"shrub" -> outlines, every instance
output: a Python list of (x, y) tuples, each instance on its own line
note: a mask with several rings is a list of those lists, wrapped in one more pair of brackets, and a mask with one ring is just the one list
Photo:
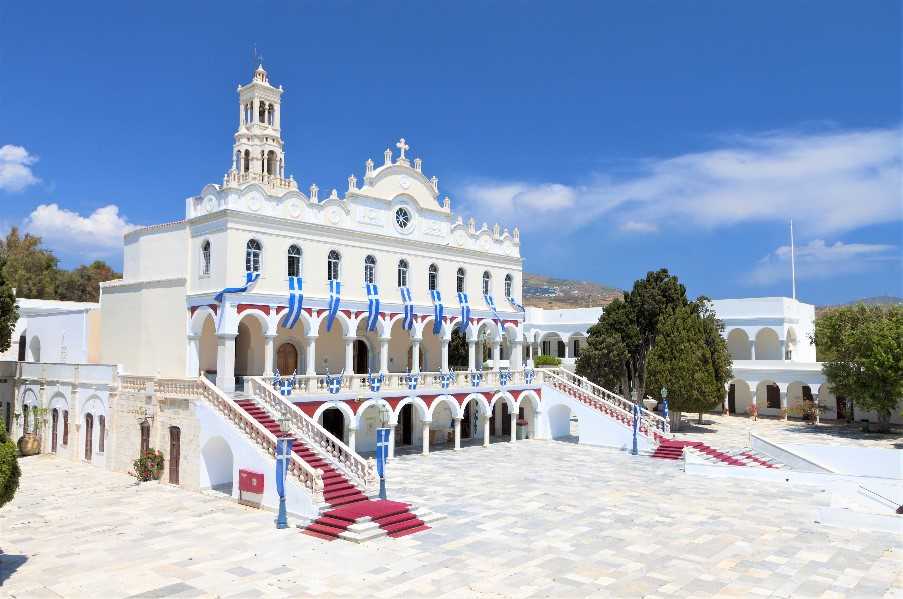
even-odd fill
[(144, 482), (152, 480), (158, 480), (162, 473), (164, 462), (162, 452), (149, 448), (144, 455), (135, 460), (133, 464), (135, 470), (134, 473), (138, 480)]
[(17, 449), (15, 444), (8, 437), (5, 428), (5, 423), (0, 418), (0, 507), (11, 501), (19, 485), (19, 480), (21, 473), (17, 458)]
[(553, 366), (555, 367), (560, 366), (561, 362), (560, 358), (553, 356), (541, 355), (534, 358), (534, 364), (536, 367), (549, 366)]

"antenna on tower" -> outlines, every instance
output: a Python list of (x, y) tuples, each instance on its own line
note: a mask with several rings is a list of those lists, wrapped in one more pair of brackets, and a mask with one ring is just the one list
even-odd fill
[(256, 42), (252, 49), (252, 67), (255, 68), (262, 65), (263, 60), (263, 56), (259, 54), (256, 47)]
[(795, 268), (795, 249), (793, 228), (792, 219), (790, 221), (790, 237), (791, 245), (790, 243), (791, 255), (791, 265), (792, 287), (792, 298), (796, 301), (796, 291)]

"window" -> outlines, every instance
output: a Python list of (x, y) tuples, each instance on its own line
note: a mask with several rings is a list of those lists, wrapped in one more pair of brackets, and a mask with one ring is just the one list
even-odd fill
[(252, 239), (247, 242), (246, 251), (246, 271), (255, 273), (260, 271), (261, 254), (262, 252), (261, 245), (256, 239)]
[(428, 289), (432, 291), (437, 289), (438, 281), (438, 268), (435, 264), (431, 264), (428, 271)]
[(145, 420), (140, 423), (140, 456), (144, 455), (149, 451), (150, 445), (150, 426), (149, 421)]
[(458, 268), (457, 272), (456, 283), (456, 288), (457, 292), (465, 292), (465, 270), (462, 268)]
[(26, 347), (27, 345), (26, 340), (26, 336), (24, 333), (20, 335), (18, 343), (18, 361), (26, 361)]
[(242, 169), (245, 173), (249, 172), (250, 168), (250, 154), (249, 150), (245, 150), (243, 157), (243, 164)]
[(291, 245), (288, 250), (287, 259), (287, 275), (290, 277), (301, 276), (301, 249), (296, 245)]
[(66, 446), (68, 445), (69, 429), (69, 422), (68, 418), (69, 414), (68, 410), (63, 410), (63, 445)]
[(98, 418), (99, 429), (98, 442), (98, 453), (104, 453), (105, 443), (105, 416), (101, 415)]
[(408, 210), (403, 207), (399, 207), (395, 213), (395, 217), (396, 223), (400, 229), (407, 229), (410, 224), (411, 220), (411, 216)]
[(376, 260), (374, 256), (369, 255), (365, 258), (364, 265), (364, 283), (375, 283), (375, 276)]
[(488, 295), (491, 290), (491, 276), (488, 271), (484, 271), (482, 278), (482, 291), (484, 295)]
[(408, 280), (408, 264), (406, 260), (400, 260), (398, 264), (398, 271), (397, 275), (398, 283), (398, 287), (406, 287)]
[(211, 259), (211, 244), (209, 240), (205, 240), (202, 245), (201, 252), (202, 250), (202, 263), (201, 272), (202, 276), (206, 276), (210, 275)]
[(331, 250), (328, 255), (327, 274), (329, 280), (339, 280), (340, 272), (340, 256), (338, 252), (334, 250)]
[(513, 278), (511, 274), (507, 274), (504, 281), (504, 285), (505, 297), (508, 298), (512, 297), (512, 292)]

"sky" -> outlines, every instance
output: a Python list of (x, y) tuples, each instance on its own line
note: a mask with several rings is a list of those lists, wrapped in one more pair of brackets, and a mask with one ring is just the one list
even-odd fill
[(185, 200), (227, 172), (238, 113), (236, 87), (251, 80), (255, 45), (274, 84), (283, 86), (282, 128), (287, 167), (302, 188), (344, 189), (352, 172), (361, 180), (367, 157), (381, 163), (382, 152), (403, 136), (460, 215), (520, 229), (525, 271), (628, 288), (649, 270), (666, 267), (686, 284), (689, 294), (716, 298), (790, 295), (789, 222), (794, 225), (798, 297), (820, 305), (879, 295), (903, 296), (903, 160), (901, 156), (901, 5), (898, 1), (618, 2), (381, 2), (286, 3), (231, 2), (0, 3), (0, 228), (16, 226), (41, 236), (68, 268), (99, 257), (121, 268), (122, 234), (135, 227), (183, 218)]

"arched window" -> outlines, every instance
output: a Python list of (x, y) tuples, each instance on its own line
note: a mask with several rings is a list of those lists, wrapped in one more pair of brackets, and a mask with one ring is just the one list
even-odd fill
[(512, 292), (513, 278), (511, 274), (507, 274), (505, 277), (504, 284), (505, 297), (508, 298), (512, 297)]
[(250, 168), (250, 151), (246, 149), (244, 152), (243, 164), (242, 169), (245, 173), (249, 172)]
[(209, 275), (211, 271), (211, 244), (209, 240), (205, 240), (202, 244), (201, 250), (202, 252), (202, 257), (201, 274), (205, 276)]
[(262, 102), (259, 104), (258, 115), (258, 122), (265, 125), (266, 119), (266, 104)]
[(69, 422), (68, 418), (69, 414), (68, 410), (63, 410), (63, 445), (68, 447), (69, 427)]
[(287, 259), (287, 275), (290, 277), (301, 275), (301, 249), (296, 245), (291, 245), (288, 250)]
[(275, 174), (276, 162), (276, 155), (274, 151), (270, 150), (267, 154), (267, 159), (266, 170), (267, 174), (271, 175)]
[(457, 273), (456, 288), (457, 292), (465, 292), (465, 270), (462, 268), (458, 268)]
[(432, 291), (437, 289), (438, 283), (438, 268), (436, 264), (430, 264), (428, 272), (428, 289)]
[(98, 453), (104, 453), (105, 445), (105, 415), (99, 415), (98, 418), (99, 431), (98, 438)]
[(482, 278), (482, 290), (484, 295), (488, 295), (491, 291), (491, 276), (488, 271), (484, 271)]
[(341, 258), (338, 252), (334, 250), (331, 250), (328, 255), (327, 272), (328, 280), (339, 280), (340, 274), (340, 264)]
[(273, 104), (269, 104), (268, 107), (268, 125), (273, 126), (274, 124), (274, 116), (275, 112)]
[(246, 271), (255, 273), (260, 271), (260, 265), (262, 249), (260, 244), (256, 239), (252, 239), (247, 242), (246, 251)]
[(406, 287), (408, 283), (408, 265), (407, 261), (403, 259), (399, 261), (398, 266), (397, 273), (398, 287)]
[(18, 361), (26, 361), (26, 349), (27, 345), (25, 333), (22, 333), (19, 338), (18, 345)]
[(375, 283), (375, 276), (376, 260), (374, 256), (370, 255), (365, 257), (364, 266), (364, 283)]

